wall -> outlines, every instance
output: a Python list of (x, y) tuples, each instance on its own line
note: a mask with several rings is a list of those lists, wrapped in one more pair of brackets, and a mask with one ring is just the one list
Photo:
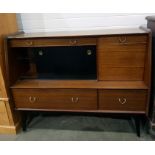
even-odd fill
[(72, 13), (68, 14), (64, 13), (45, 13), (47, 14), (41, 13), (38, 14), (34, 13), (30, 13), (24, 14), (26, 13), (17, 14), (18, 22), (20, 30), (24, 30), (26, 32), (32, 32), (53, 31), (58, 31), (73, 30), (98, 29), (110, 27), (137, 27), (141, 25), (145, 25), (146, 23), (145, 17), (149, 15), (155, 15), (155, 13), (153, 14), (147, 14), (145, 13), (141, 14), (135, 13), (137, 14), (115, 13), (106, 14), (104, 13), (88, 13), (90, 14), (78, 13), (74, 14)]

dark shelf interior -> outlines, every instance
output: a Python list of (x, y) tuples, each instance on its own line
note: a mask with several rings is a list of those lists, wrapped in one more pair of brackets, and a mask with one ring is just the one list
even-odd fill
[(18, 49), (18, 53), (23, 51), (23, 54), (19, 54), (17, 58), (17, 61), (22, 64), (27, 64), (28, 68), (27, 72), (23, 73), (20, 79), (27, 79), (31, 78), (42, 79), (80, 79), (97, 79), (96, 54), (96, 46), (92, 45), (88, 46), (69, 46), (49, 47), (42, 47), (22, 48)]

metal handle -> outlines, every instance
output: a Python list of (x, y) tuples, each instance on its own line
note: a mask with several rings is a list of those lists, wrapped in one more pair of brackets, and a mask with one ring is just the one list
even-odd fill
[(120, 98), (118, 99), (119, 101), (122, 105), (126, 103), (127, 99), (126, 101), (126, 98), (121, 98), (123, 99)]
[(77, 40), (70, 40), (70, 44), (74, 45), (75, 44), (77, 43)]
[(72, 97), (71, 99), (73, 103), (77, 103), (79, 100), (79, 98), (77, 96), (76, 98)]
[(26, 44), (27, 45), (29, 46), (33, 44), (33, 42), (31, 41), (27, 41)]
[(88, 56), (92, 55), (92, 51), (88, 49), (87, 51), (87, 55), (90, 55)]
[(39, 56), (43, 56), (43, 51), (41, 49), (38, 53)]
[(127, 39), (126, 37), (119, 37), (119, 43), (123, 44), (126, 43)]
[(29, 99), (30, 102), (33, 103), (36, 101), (36, 97), (34, 97), (30, 96)]

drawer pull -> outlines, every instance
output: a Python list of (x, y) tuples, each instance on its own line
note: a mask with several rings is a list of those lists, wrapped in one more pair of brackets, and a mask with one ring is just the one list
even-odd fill
[(77, 96), (76, 98), (72, 97), (71, 99), (73, 103), (77, 103), (79, 100), (79, 98)]
[(27, 40), (26, 45), (30, 46), (34, 43), (32, 41), (28, 41)]
[(127, 99), (126, 101), (126, 98), (121, 98), (123, 99), (120, 98), (118, 99), (119, 101), (122, 105), (126, 103)]
[(126, 43), (127, 39), (126, 37), (119, 37), (119, 43), (122, 44)]
[(91, 50), (87, 50), (87, 54), (88, 56), (92, 55), (92, 51)]
[(36, 101), (36, 97), (31, 97), (30, 95), (29, 100), (32, 104), (33, 103)]
[(77, 42), (77, 40), (71, 40), (69, 41), (71, 45), (75, 45)]

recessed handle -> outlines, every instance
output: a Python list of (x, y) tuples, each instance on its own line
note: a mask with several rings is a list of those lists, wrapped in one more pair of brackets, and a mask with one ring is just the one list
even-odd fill
[(73, 45), (77, 44), (77, 40), (71, 40), (68, 42), (72, 45)]
[(125, 98), (120, 98), (118, 99), (119, 103), (123, 104), (122, 105), (126, 103), (127, 99)]
[(72, 97), (71, 100), (73, 103), (77, 103), (79, 100), (79, 98), (77, 97), (73, 98), (75, 97)]
[(119, 37), (119, 43), (122, 44), (126, 43), (127, 42), (127, 38), (125, 37)]
[(29, 99), (30, 102), (33, 103), (36, 101), (36, 97), (34, 97), (30, 96)]
[(30, 46), (34, 43), (32, 41), (28, 41), (27, 40), (26, 45)]

